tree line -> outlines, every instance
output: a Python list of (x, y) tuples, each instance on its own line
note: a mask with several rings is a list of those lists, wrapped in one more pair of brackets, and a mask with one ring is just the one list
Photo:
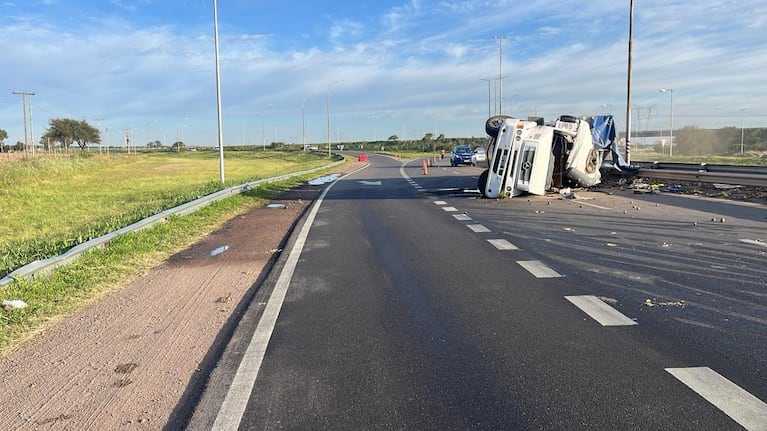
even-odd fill
[[(682, 156), (727, 155), (735, 155), (744, 152), (763, 154), (767, 152), (767, 128), (753, 128), (743, 129), (735, 127), (727, 127), (719, 129), (703, 129), (696, 126), (687, 126), (674, 131), (673, 143), (674, 154)], [(57, 146), (67, 149), (75, 145), (85, 151), (89, 144), (101, 144), (101, 132), (84, 120), (78, 120), (65, 118), (49, 119), (49, 126), (39, 140), (39, 145), (49, 151)], [(362, 141), (345, 143), (349, 148), (371, 150), (414, 150), (427, 151), (449, 150), (457, 144), (467, 144), (473, 146), (486, 146), (487, 138), (448, 138), (441, 134), (435, 137), (433, 133), (426, 133), (421, 140), (402, 140), (396, 135), (392, 135), (385, 141)], [(25, 151), (24, 143), (18, 142), (12, 146), (5, 143), (9, 133), (0, 128), (0, 151)], [(147, 148), (163, 148), (162, 142), (153, 141), (146, 144)], [(185, 147), (183, 142), (177, 141), (169, 148), (182, 151)], [(663, 143), (655, 143), (655, 150), (659, 152), (663, 151)], [(273, 143), (272, 148), (277, 149), (285, 143)]]

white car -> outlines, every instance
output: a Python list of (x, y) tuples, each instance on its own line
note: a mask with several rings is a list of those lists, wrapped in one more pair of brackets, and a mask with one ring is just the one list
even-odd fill
[(479, 162), (485, 162), (486, 160), (486, 152), (485, 148), (480, 146), (481, 147), (477, 147), (473, 150), (472, 159), (472, 165), (476, 165)]

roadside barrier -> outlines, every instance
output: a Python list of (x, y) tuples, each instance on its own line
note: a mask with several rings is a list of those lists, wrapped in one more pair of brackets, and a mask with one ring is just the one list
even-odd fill
[(51, 272), (58, 267), (74, 262), (82, 255), (94, 248), (103, 247), (120, 235), (141, 230), (165, 221), (170, 217), (176, 215), (182, 216), (192, 213), (213, 203), (241, 193), (246, 192), (259, 185), (283, 180), (330, 168), (344, 162), (340, 160), (329, 164), (307, 170), (259, 180), (228, 188), (197, 199), (159, 213), (105, 235), (90, 240), (73, 247), (61, 255), (33, 262), (15, 270), (0, 280), (0, 288), (12, 283), (16, 278), (32, 278), (37, 275), (43, 275)]

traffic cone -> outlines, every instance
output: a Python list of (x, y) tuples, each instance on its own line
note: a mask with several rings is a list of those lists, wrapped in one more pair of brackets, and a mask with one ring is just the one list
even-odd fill
[(428, 170), (427, 161), (425, 160), (423, 160), (422, 170), (424, 175), (428, 175)]

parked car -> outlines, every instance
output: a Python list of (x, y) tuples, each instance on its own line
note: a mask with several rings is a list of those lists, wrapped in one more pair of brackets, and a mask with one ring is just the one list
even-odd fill
[(476, 165), (480, 162), (485, 162), (486, 160), (486, 151), (484, 147), (479, 146), (474, 148), (472, 158), (472, 165)]
[(456, 145), (452, 151), (450, 160), (451, 166), (456, 166), (460, 164), (474, 164), (472, 161), (473, 151), (469, 145)]

